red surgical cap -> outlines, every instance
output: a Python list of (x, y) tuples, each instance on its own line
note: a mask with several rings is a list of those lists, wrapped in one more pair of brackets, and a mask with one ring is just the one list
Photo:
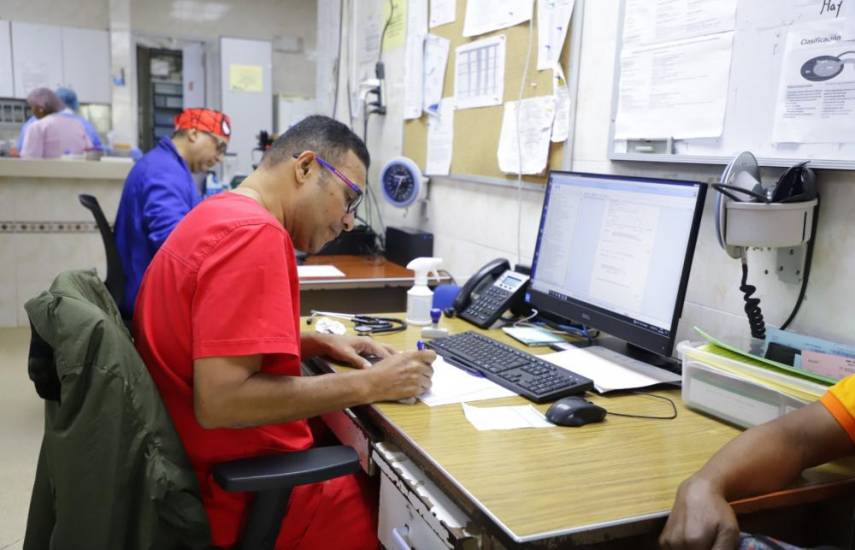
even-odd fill
[(194, 129), (207, 132), (221, 136), (225, 139), (229, 139), (231, 132), (231, 125), (230, 116), (215, 110), (203, 108), (190, 108), (182, 111), (175, 119), (175, 130)]

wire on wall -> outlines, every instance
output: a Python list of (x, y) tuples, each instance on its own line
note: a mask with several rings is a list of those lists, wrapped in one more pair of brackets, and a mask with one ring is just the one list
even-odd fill
[(520, 122), (521, 104), (528, 75), (533, 41), (533, 21), (536, 14), (533, 12), (528, 24), (528, 41), (523, 71), (520, 83), (516, 111), (517, 147), (518, 158), (517, 173), (517, 200), (518, 204), (517, 221), (517, 264), (522, 263), (521, 246), (522, 204), (522, 163), (521, 132)]
[(339, 0), (338, 36), (337, 49), (337, 53), (335, 61), (334, 73), (335, 85), (334, 83), (333, 103), (332, 118), (335, 119), (337, 114), (338, 97), (339, 93), (340, 81), (341, 54), (342, 48), (344, 21), (344, 6), (345, 0)]

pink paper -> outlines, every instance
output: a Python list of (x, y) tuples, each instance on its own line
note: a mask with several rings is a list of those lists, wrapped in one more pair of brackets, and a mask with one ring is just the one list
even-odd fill
[(855, 373), (855, 359), (842, 356), (804, 350), (801, 354), (801, 367), (805, 370), (814, 373), (826, 376), (839, 380)]

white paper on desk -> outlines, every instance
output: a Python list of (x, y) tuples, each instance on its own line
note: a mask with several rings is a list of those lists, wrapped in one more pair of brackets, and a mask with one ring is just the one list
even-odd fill
[(509, 27), (531, 19), (533, 10), (533, 0), (467, 0), (463, 31), (463, 37), (475, 36), (499, 29)]
[(537, 70), (543, 70), (548, 69), (558, 62), (568, 30), (575, 0), (537, 0), (538, 55)]
[(455, 51), (455, 74), (454, 85), (456, 105), (458, 109), (488, 106), (501, 104), (503, 99), (505, 70), (506, 38), (504, 34), (480, 40), (457, 47)]
[(436, 116), (430, 116), (428, 121), (427, 152), (427, 158), (425, 170), (425, 175), (448, 175), (452, 159), (454, 126), (454, 98), (445, 98), (441, 100), (439, 112)]
[(439, 110), (439, 104), (442, 98), (450, 41), (445, 38), (428, 33), (424, 41), (424, 76), (423, 109), (429, 114), (437, 114)]
[[(509, 102), (505, 103), (497, 155), (500, 170), (506, 173), (539, 174), (546, 168), (553, 122), (555, 114), (555, 96), (542, 96), (522, 100), (519, 116), (517, 114), (518, 102)], [(519, 163), (520, 159), (522, 163), (521, 168)], [(516, 124), (519, 123), (519, 131)]]
[(456, 18), (456, 0), (430, 0), (430, 5), (429, 26), (432, 28), (449, 23), (454, 22)]
[(537, 356), (556, 365), (593, 380), (597, 392), (604, 393), (612, 391), (641, 388), (666, 383), (676, 383), (681, 381), (681, 376), (672, 372), (623, 357), (619, 359), (623, 365), (609, 358), (620, 355), (615, 352), (601, 346), (594, 346), (590, 348), (579, 348)]
[(556, 426), (547, 421), (542, 413), (530, 405), (514, 406), (482, 407), (471, 406), (466, 403), (462, 403), (463, 412), (468, 421), (479, 431), (519, 429), (524, 428), (552, 428)]
[(418, 398), (430, 407), (434, 406), (503, 397), (513, 396), (515, 393), (496, 384), (485, 378), (473, 375), (446, 362), (442, 357), (438, 357), (433, 365), (432, 388)]
[(553, 92), (555, 99), (555, 113), (550, 138), (552, 142), (563, 142), (569, 137), (570, 115), (571, 100), (569, 90), (563, 70), (558, 62), (553, 63)]
[(728, 90), (733, 40), (733, 31), (675, 42), (642, 46), (623, 50), (620, 57), (620, 77), (618, 106), (615, 130), (615, 139), (681, 139), (718, 137), (722, 135)]
[(333, 265), (297, 265), (298, 278), (329, 277), (345, 277), (345, 274)]

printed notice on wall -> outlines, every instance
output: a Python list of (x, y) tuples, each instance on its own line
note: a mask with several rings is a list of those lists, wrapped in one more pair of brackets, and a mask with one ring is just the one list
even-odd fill
[(733, 36), (733, 31), (681, 41), (650, 45), (622, 51), (620, 62), (620, 75), (618, 106), (615, 128), (615, 139), (656, 138), (670, 138), (679, 139), (719, 137), (723, 130), (730, 71)]
[(533, 14), (533, 0), (467, 0), (463, 31), (463, 37), (470, 37), (513, 26), (531, 19)]
[(249, 65), (231, 64), (229, 67), (229, 87), (231, 91), (254, 92), (263, 92), (263, 70), (261, 65)]
[(455, 78), (454, 83), (456, 107), (458, 109), (496, 105), (500, 105), (503, 100), (505, 65), (506, 38), (503, 34), (495, 37), (480, 40), (459, 46), (455, 51)]
[(443, 98), (440, 103), (440, 107), (435, 115), (431, 115), (428, 120), (427, 156), (425, 174), (430, 175), (448, 175), (452, 159), (454, 124), (454, 103), (453, 98)]
[(772, 140), (777, 143), (828, 143), (855, 142), (855, 47), (855, 37), (845, 19), (836, 19), (791, 27), (788, 34), (780, 78)]
[(536, 174), (542, 173), (547, 167), (550, 139), (555, 112), (555, 97), (550, 95), (525, 99), (520, 102), (514, 101), (505, 103), (501, 130), (497, 154), (499, 167), (502, 172), (509, 173)]

